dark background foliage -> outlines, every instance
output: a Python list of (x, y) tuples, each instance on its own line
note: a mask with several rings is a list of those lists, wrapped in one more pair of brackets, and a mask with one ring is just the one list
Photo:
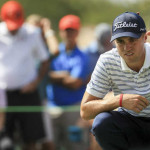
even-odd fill
[[(150, 25), (150, 1), (148, 0), (137, 0), (134, 2), (135, 0), (18, 0), (23, 6), (25, 10), (25, 15), (26, 17), (31, 14), (35, 13), (47, 17), (52, 21), (53, 27), (56, 31), (58, 29), (58, 25), (59, 19), (63, 16), (67, 14), (73, 14), (78, 15), (81, 19), (83, 27), (84, 25), (89, 25), (93, 26), (101, 22), (107, 22), (111, 24), (114, 19), (117, 15), (126, 11), (140, 12), (141, 16), (144, 18), (148, 29)], [(0, 0), (0, 5), (1, 7), (3, 3), (7, 1), (8, 0)]]

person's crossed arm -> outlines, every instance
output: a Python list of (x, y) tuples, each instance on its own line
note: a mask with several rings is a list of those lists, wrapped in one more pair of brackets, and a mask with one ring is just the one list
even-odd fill
[(75, 78), (70, 75), (69, 72), (65, 71), (51, 71), (49, 72), (49, 76), (50, 78), (52, 83), (54, 84), (58, 84), (63, 86), (67, 88), (69, 88), (73, 90), (75, 90), (79, 88), (84, 84), (82, 80), (79, 78)]

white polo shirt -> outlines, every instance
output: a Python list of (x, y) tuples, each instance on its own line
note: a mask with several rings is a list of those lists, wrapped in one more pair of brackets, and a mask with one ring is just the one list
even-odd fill
[(30, 26), (23, 25), (19, 30), (17, 34), (13, 36), (14, 35), (11, 35), (7, 29), (6, 25), (3, 21), (1, 24), (0, 22), (0, 88), (5, 89), (17, 89), (29, 83), (36, 78), (37, 74), (37, 70), (35, 64), (35, 60), (37, 59), (41, 61), (44, 61), (48, 59), (49, 55), (47, 51), (43, 41), (40, 34), (37, 33), (39, 32), (31, 32)]
[[(118, 53), (117, 48), (115, 48), (101, 55), (97, 63), (92, 75), (90, 82), (88, 83), (86, 91), (91, 94), (97, 97), (102, 98), (108, 93), (110, 89), (112, 89), (115, 95), (122, 94), (120, 93), (127, 94), (138, 94), (145, 97), (146, 98), (150, 101), (150, 44), (146, 43), (145, 45), (146, 55), (145, 60), (143, 66), (140, 70), (139, 72), (134, 71), (129, 68), (126, 64), (124, 60), (120, 57)], [(130, 110), (128, 110), (124, 108), (123, 109), (133, 115), (136, 116), (150, 117), (150, 105), (143, 110), (139, 113), (136, 113)]]

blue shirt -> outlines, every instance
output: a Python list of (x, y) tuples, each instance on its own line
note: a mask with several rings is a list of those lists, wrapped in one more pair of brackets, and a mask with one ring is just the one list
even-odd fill
[[(64, 44), (62, 42), (59, 46), (60, 53), (59, 56), (52, 60), (51, 65), (51, 70), (56, 71), (68, 71), (72, 77), (76, 78), (80, 78), (81, 80), (85, 81), (89, 75), (88, 64), (89, 63), (88, 56), (81, 51), (78, 47), (76, 47), (72, 50), (68, 52), (66, 52), (66, 48)], [(86, 85), (84, 85), (78, 89), (77, 90), (69, 89), (65, 87), (60, 85), (52, 84), (51, 86), (50, 84), (47, 88), (48, 99), (55, 105), (63, 106), (64, 105), (71, 105), (80, 102), (82, 98), (86, 88)]]

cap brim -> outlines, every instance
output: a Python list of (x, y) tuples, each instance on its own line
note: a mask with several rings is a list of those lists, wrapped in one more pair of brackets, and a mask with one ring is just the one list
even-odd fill
[(6, 20), (7, 27), (9, 31), (11, 31), (19, 29), (22, 25), (24, 21), (23, 17), (22, 19), (15, 21), (10, 20)]
[(141, 37), (142, 33), (138, 33), (126, 32), (122, 32), (124, 33), (119, 33), (114, 35), (113, 37), (112, 35), (110, 42), (111, 42), (118, 38), (123, 37), (129, 37), (136, 38), (137, 39)]

